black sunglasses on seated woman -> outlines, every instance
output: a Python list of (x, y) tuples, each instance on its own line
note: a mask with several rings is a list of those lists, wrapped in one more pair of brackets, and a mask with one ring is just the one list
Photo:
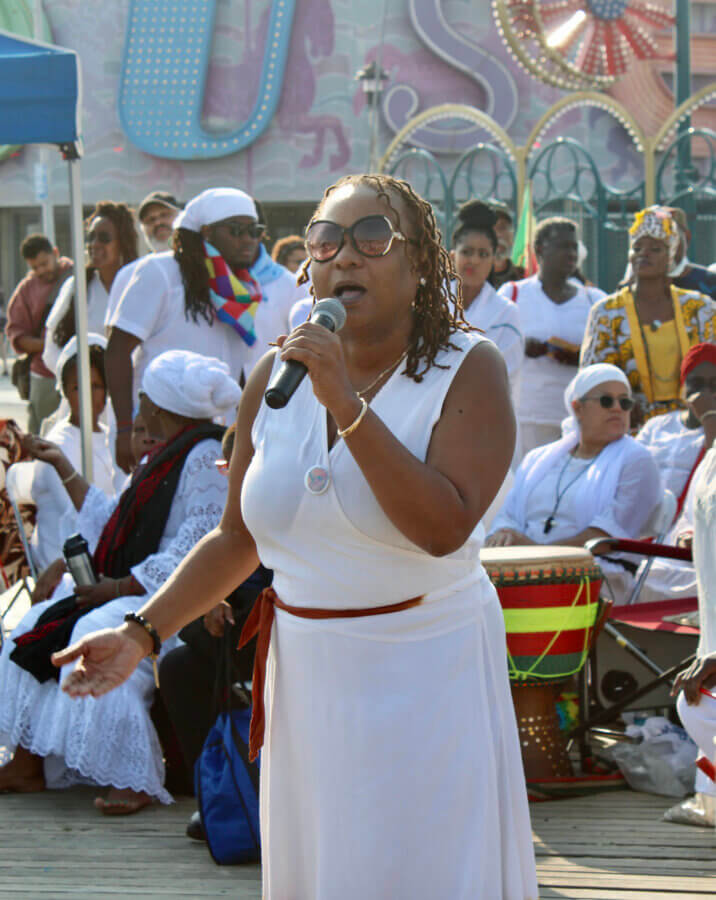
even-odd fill
[(611, 409), (614, 405), (616, 401), (624, 412), (632, 409), (635, 401), (630, 397), (624, 397), (616, 398), (610, 395), (605, 394), (598, 397), (583, 397), (582, 401), (592, 400), (594, 401), (598, 401), (603, 409)]
[(401, 232), (395, 230), (390, 220), (384, 215), (369, 215), (358, 220), (349, 227), (345, 228), (330, 220), (316, 220), (308, 226), (305, 238), (306, 249), (311, 259), (317, 262), (325, 262), (334, 258), (344, 245), (347, 234), (354, 249), (363, 256), (373, 258), (386, 256), (395, 241), (409, 241)]

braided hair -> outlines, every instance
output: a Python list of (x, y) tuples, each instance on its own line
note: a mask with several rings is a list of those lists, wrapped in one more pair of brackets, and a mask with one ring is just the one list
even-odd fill
[(185, 300), (185, 316), (198, 323), (200, 317), (211, 324), (214, 316), (209, 291), (209, 275), (205, 261), (203, 238), (200, 233), (179, 226), (174, 232), (173, 241), (174, 258), (179, 266), (183, 284)]
[[(115, 227), (120, 251), (121, 265), (125, 265), (138, 259), (137, 234), (131, 208), (123, 202), (100, 201), (85, 222), (85, 230), (89, 231), (94, 221), (99, 218), (107, 218)], [(62, 347), (76, 334), (75, 319), (75, 300), (73, 296), (67, 310), (53, 332), (52, 337), (57, 346)], [(88, 264), (85, 268), (85, 280), (88, 285), (95, 272), (95, 268)]]
[[(312, 220), (317, 218), (323, 205), (334, 190), (347, 184), (368, 186), (385, 202), (394, 215), (398, 229), (402, 230), (400, 214), (391, 201), (397, 197), (405, 205), (414, 234), (408, 241), (408, 253), (413, 269), (420, 277), (412, 307), (413, 324), (409, 340), (404, 374), (419, 383), (432, 366), (442, 367), (435, 361), (440, 349), (456, 348), (449, 338), (457, 331), (472, 331), (471, 326), (465, 321), (461, 297), (454, 293), (451, 284), (455, 274), (451, 258), (443, 245), (431, 204), (417, 194), (408, 182), (383, 174), (345, 175), (326, 190)], [(299, 285), (308, 281), (309, 258), (300, 269)], [(311, 290), (315, 300), (315, 293), (312, 285)]]

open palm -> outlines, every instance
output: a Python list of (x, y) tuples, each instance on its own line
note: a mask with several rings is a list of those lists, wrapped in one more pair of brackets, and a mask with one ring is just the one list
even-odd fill
[(74, 660), (78, 660), (76, 667), (62, 683), (62, 689), (73, 697), (91, 696), (98, 697), (109, 692), (127, 680), (146, 654), (138, 642), (131, 638), (120, 629), (105, 629), (91, 634), (62, 651), (53, 654), (52, 661), (55, 666), (60, 667)]

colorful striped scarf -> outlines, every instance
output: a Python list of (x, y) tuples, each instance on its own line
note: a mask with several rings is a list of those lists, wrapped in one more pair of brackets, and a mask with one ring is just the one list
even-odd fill
[(229, 267), (217, 249), (208, 242), (204, 241), (205, 262), (209, 276), (209, 286), (210, 298), (219, 320), (233, 327), (248, 345), (252, 346), (256, 340), (254, 327), (257, 308), (262, 299), (261, 287), (246, 268), (235, 272)]

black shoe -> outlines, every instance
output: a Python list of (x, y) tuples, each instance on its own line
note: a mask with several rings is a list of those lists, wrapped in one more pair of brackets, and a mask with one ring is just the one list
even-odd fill
[(206, 837), (199, 812), (198, 810), (192, 814), (186, 829), (186, 835), (193, 840), (202, 841), (206, 841)]

